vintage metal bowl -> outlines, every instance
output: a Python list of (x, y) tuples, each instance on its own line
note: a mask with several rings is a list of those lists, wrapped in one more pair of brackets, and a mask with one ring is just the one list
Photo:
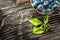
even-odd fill
[[(54, 10), (50, 12), (46, 13), (39, 11), (36, 9), (31, 5), (32, 7), (34, 8), (32, 9), (36, 11), (36, 12), (44, 15), (47, 14), (49, 15), (56, 11), (59, 7), (60, 4), (58, 4), (58, 8), (57, 8)], [(32, 0), (30, 0), (30, 2), (32, 5)], [(59, 1), (60, 3), (60, 0), (58, 0)]]

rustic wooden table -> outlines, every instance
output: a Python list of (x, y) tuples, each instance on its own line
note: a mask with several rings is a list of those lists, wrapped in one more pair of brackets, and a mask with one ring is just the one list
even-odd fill
[(28, 20), (34, 17), (36, 17), (42, 20), (43, 20), (43, 15), (36, 13), (32, 8), (30, 4), (30, 2), (28, 2), (18, 5), (15, 4), (14, 1), (10, 0), (0, 0), (0, 25), (1, 23), (0, 27), (1, 25), (0, 31), (0, 35), (1, 33), (0, 38), (2, 40), (60, 40), (60, 14), (59, 9), (56, 13), (55, 11), (53, 16), (52, 14), (50, 18), (51, 27), (51, 31), (41, 35), (36, 35), (32, 34), (32, 31), (33, 25), (28, 22)]

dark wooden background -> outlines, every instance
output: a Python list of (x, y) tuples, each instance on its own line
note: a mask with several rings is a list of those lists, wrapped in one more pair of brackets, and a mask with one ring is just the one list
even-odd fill
[(14, 0), (0, 0), (0, 27), (1, 25), (0, 30), (1, 28), (0, 32), (1, 36), (0, 34), (0, 39), (3, 40), (60, 40), (60, 11), (59, 10), (55, 12), (54, 11), (54, 15), (51, 15), (50, 18), (51, 27), (51, 31), (41, 35), (38, 35), (32, 34), (32, 31), (33, 25), (28, 22), (28, 20), (29, 20), (34, 17), (36, 17), (42, 20), (43, 20), (43, 18), (44, 16), (38, 13), (33, 10), (30, 4), (30, 2), (28, 2), (18, 5), (15, 4), (16, 1)]

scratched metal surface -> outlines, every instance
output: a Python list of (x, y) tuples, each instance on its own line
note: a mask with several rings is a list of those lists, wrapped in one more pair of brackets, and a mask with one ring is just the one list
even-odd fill
[[(33, 25), (28, 22), (28, 20), (34, 17), (36, 17), (42, 20), (43, 20), (44, 14), (42, 17), (42, 15), (35, 12), (32, 8), (29, 2), (26, 2), (26, 3), (19, 5), (12, 5), (14, 6), (11, 5), (7, 6), (7, 4), (3, 7), (1, 7), (0, 14), (0, 27), (1, 25), (0, 30), (0, 39), (3, 40), (60, 40), (60, 9), (53, 13), (53, 15), (50, 15), (50, 20), (49, 21), (51, 24), (51, 30), (48, 32), (44, 34), (40, 35), (36, 35), (32, 34), (32, 31), (31, 33), (33, 26)], [(13, 2), (12, 4), (14, 4)], [(2, 5), (4, 5), (3, 3)], [(0, 1), (1, 3), (1, 0)], [(2, 2), (3, 2), (3, 1), (2, 0)], [(5, 0), (5, 2), (6, 2), (6, 1)], [(11, 2), (12, 2), (12, 1), (11, 0)], [(8, 3), (9, 3), (9, 2), (8, 1)], [(28, 6), (27, 7), (27, 5), (28, 5)]]

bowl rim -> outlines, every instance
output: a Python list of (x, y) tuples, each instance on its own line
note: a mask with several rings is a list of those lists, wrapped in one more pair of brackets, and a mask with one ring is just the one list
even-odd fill
[(33, 9), (34, 10), (40, 14), (46, 15), (47, 13), (49, 15), (56, 11), (56, 9), (51, 11), (52, 12), (46, 13), (39, 11), (32, 6), (32, 0), (30, 0), (30, 3)]

